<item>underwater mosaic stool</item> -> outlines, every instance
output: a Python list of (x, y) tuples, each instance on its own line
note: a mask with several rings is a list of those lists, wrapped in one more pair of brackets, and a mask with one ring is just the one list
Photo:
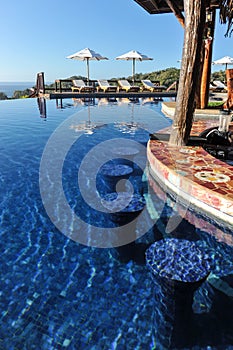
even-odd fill
[(107, 194), (103, 196), (101, 202), (104, 207), (109, 210), (111, 219), (113, 222), (118, 224), (121, 226), (126, 224), (136, 218), (144, 208), (146, 203), (144, 197), (139, 194), (135, 193), (123, 192), (113, 192)]
[[(104, 180), (103, 186), (105, 187), (106, 192), (110, 192), (111, 193), (116, 191), (116, 186), (119, 181), (120, 180), (124, 179), (128, 179), (129, 177), (133, 172), (133, 168), (127, 165), (123, 164), (116, 164), (112, 162), (103, 165), (100, 170), (100, 174), (101, 174)], [(121, 188), (118, 190), (125, 190), (125, 186), (123, 181)]]
[(201, 249), (201, 245), (195, 242), (181, 239), (175, 239), (171, 238), (158, 241), (150, 246), (146, 252), (146, 263), (151, 272), (152, 279), (154, 283), (154, 328), (156, 343), (158, 347), (169, 349), (175, 347), (187, 346), (191, 338), (192, 331), (192, 317), (193, 313), (192, 309), (193, 295), (196, 289), (199, 288), (209, 275), (211, 268), (210, 259), (208, 255)]
[[(110, 220), (117, 225), (118, 235), (125, 234), (132, 239), (132, 242), (118, 247), (114, 249), (113, 256), (123, 262), (126, 262), (130, 260), (135, 258), (135, 256), (137, 249), (135, 242), (137, 238), (136, 231), (137, 220), (137, 216), (141, 213), (144, 208), (146, 203), (144, 197), (139, 194), (135, 193), (122, 192), (118, 193), (115, 192), (104, 195), (102, 199), (102, 205), (109, 210), (110, 214)], [(124, 225), (129, 224), (127, 223), (131, 223), (129, 227), (125, 228)]]
[(139, 152), (139, 150), (132, 147), (117, 147), (112, 150), (113, 155), (117, 158), (113, 161), (119, 164), (123, 164), (132, 166), (132, 161), (133, 163), (134, 158)]
[(146, 154), (146, 147), (140, 147), (140, 149), (138, 149), (134, 147), (116, 147), (118, 148), (113, 148), (112, 152), (111, 152), (114, 158), (114, 163), (119, 164), (123, 164), (131, 166), (133, 169), (133, 176), (142, 176), (143, 171), (146, 166), (147, 159)]

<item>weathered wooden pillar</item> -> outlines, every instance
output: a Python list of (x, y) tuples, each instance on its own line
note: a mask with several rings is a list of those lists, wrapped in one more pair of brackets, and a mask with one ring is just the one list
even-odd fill
[(200, 0), (184, 0), (185, 20), (185, 32), (183, 49), (182, 60), (176, 106), (173, 125), (169, 141), (170, 145), (184, 145), (187, 143), (190, 133), (192, 127), (193, 115), (195, 107), (195, 95), (196, 87), (199, 81), (200, 62), (205, 24), (206, 6), (206, 1)]
[(227, 87), (228, 93), (227, 100), (224, 105), (223, 107), (227, 109), (233, 109), (233, 69), (227, 69), (226, 72)]
[(214, 35), (215, 20), (216, 14), (216, 10), (214, 9), (212, 10), (207, 10), (206, 17), (206, 26), (205, 30), (204, 51), (203, 68), (201, 81), (200, 98), (200, 104), (199, 108), (203, 109), (207, 107), (209, 98), (209, 89), (211, 72), (212, 56), (213, 41)]
[(44, 94), (45, 92), (45, 85), (44, 76), (44, 72), (41, 72), (37, 74), (37, 80), (36, 84), (37, 94), (41, 94), (39, 93)]

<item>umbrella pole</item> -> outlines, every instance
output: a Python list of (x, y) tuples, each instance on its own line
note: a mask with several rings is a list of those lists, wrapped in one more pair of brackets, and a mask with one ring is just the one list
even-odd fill
[(90, 103), (88, 103), (88, 125), (89, 127), (91, 123), (90, 118)]
[(89, 58), (87, 58), (87, 80), (89, 86)]
[(133, 58), (133, 64), (132, 77), (133, 84), (134, 84), (134, 80), (135, 70), (135, 58)]

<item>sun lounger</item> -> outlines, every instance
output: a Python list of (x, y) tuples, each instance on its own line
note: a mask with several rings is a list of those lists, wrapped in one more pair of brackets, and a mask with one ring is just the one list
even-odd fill
[(111, 86), (107, 80), (98, 80), (97, 82), (99, 86), (97, 88), (98, 93), (99, 91), (108, 92), (116, 92), (117, 90), (117, 86), (112, 85)]
[(141, 81), (143, 85), (143, 90), (148, 90), (152, 92), (160, 92), (166, 89), (166, 86), (153, 83), (148, 79), (144, 80), (141, 80)]
[(220, 90), (225, 91), (223, 90), (227, 91), (227, 86), (220, 81), (218, 80), (214, 80), (213, 82), (215, 86), (219, 88)]
[(209, 85), (209, 91), (213, 92), (218, 91), (219, 91), (219, 88), (211, 83)]
[(75, 79), (76, 80), (72, 80), (73, 84), (73, 86), (71, 88), (74, 93), (76, 91), (81, 92), (94, 92), (94, 87), (92, 86), (86, 85), (84, 81), (83, 80), (79, 80)]
[(138, 86), (134, 86), (129, 83), (128, 80), (122, 79), (124, 80), (118, 80), (118, 91), (134, 92), (138, 92), (140, 89), (140, 87)]

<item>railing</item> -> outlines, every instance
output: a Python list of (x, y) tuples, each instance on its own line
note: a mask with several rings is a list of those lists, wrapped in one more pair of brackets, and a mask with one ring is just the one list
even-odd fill
[(55, 92), (56, 92), (60, 91), (58, 92), (66, 91), (68, 89), (70, 92), (71, 88), (65, 88), (61, 85), (64, 83), (71, 83), (72, 86), (72, 80), (70, 79), (58, 79), (56, 80), (55, 81)]
[(178, 89), (178, 81), (176, 81), (172, 83), (166, 90), (166, 92), (171, 91), (169, 90), (173, 90), (177, 91)]
[[(45, 94), (46, 91), (53, 91), (62, 93), (63, 92), (70, 92), (72, 87), (72, 79), (56, 79), (55, 82), (55, 87), (46, 87), (45, 85), (44, 76), (44, 72), (39, 72), (41, 73), (37, 73), (36, 86), (35, 88), (30, 96), (31, 97), (39, 96), (39, 94)], [(167, 92), (171, 90), (173, 90), (177, 91), (178, 87), (178, 82), (176, 81), (168, 87), (165, 91)], [(89, 80), (89, 85), (96, 87), (98, 86), (98, 81), (96, 80)], [(119, 79), (108, 79), (109, 83), (113, 85), (118, 85), (117, 80)], [(155, 82), (153, 79), (152, 83), (157, 86), (161, 86), (160, 81), (156, 80)], [(139, 85), (141, 84), (141, 80), (135, 80), (133, 85)], [(133, 84), (133, 81), (131, 79), (127, 78), (130, 84)], [(87, 79), (83, 78), (82, 79), (87, 85)]]
[[(55, 92), (59, 92), (61, 93), (65, 91), (71, 91), (72, 81), (72, 79), (56, 79), (55, 82)], [(89, 84), (88, 85), (95, 87), (98, 85), (97, 80), (89, 80)], [(113, 84), (118, 85), (117, 83), (117, 79), (108, 79), (109, 84)], [(141, 80), (135, 80), (133, 85), (137, 84), (141, 84)], [(158, 81), (152, 81), (156, 86), (160, 86), (160, 82)], [(70, 83), (70, 87), (64, 86), (64, 84), (68, 84), (66, 83)], [(129, 79), (126, 80), (128, 80), (130, 84), (133, 84), (133, 81)], [(87, 81), (86, 79), (81, 79), (86, 83), (87, 85)], [(47, 91), (47, 88), (46, 89)]]

